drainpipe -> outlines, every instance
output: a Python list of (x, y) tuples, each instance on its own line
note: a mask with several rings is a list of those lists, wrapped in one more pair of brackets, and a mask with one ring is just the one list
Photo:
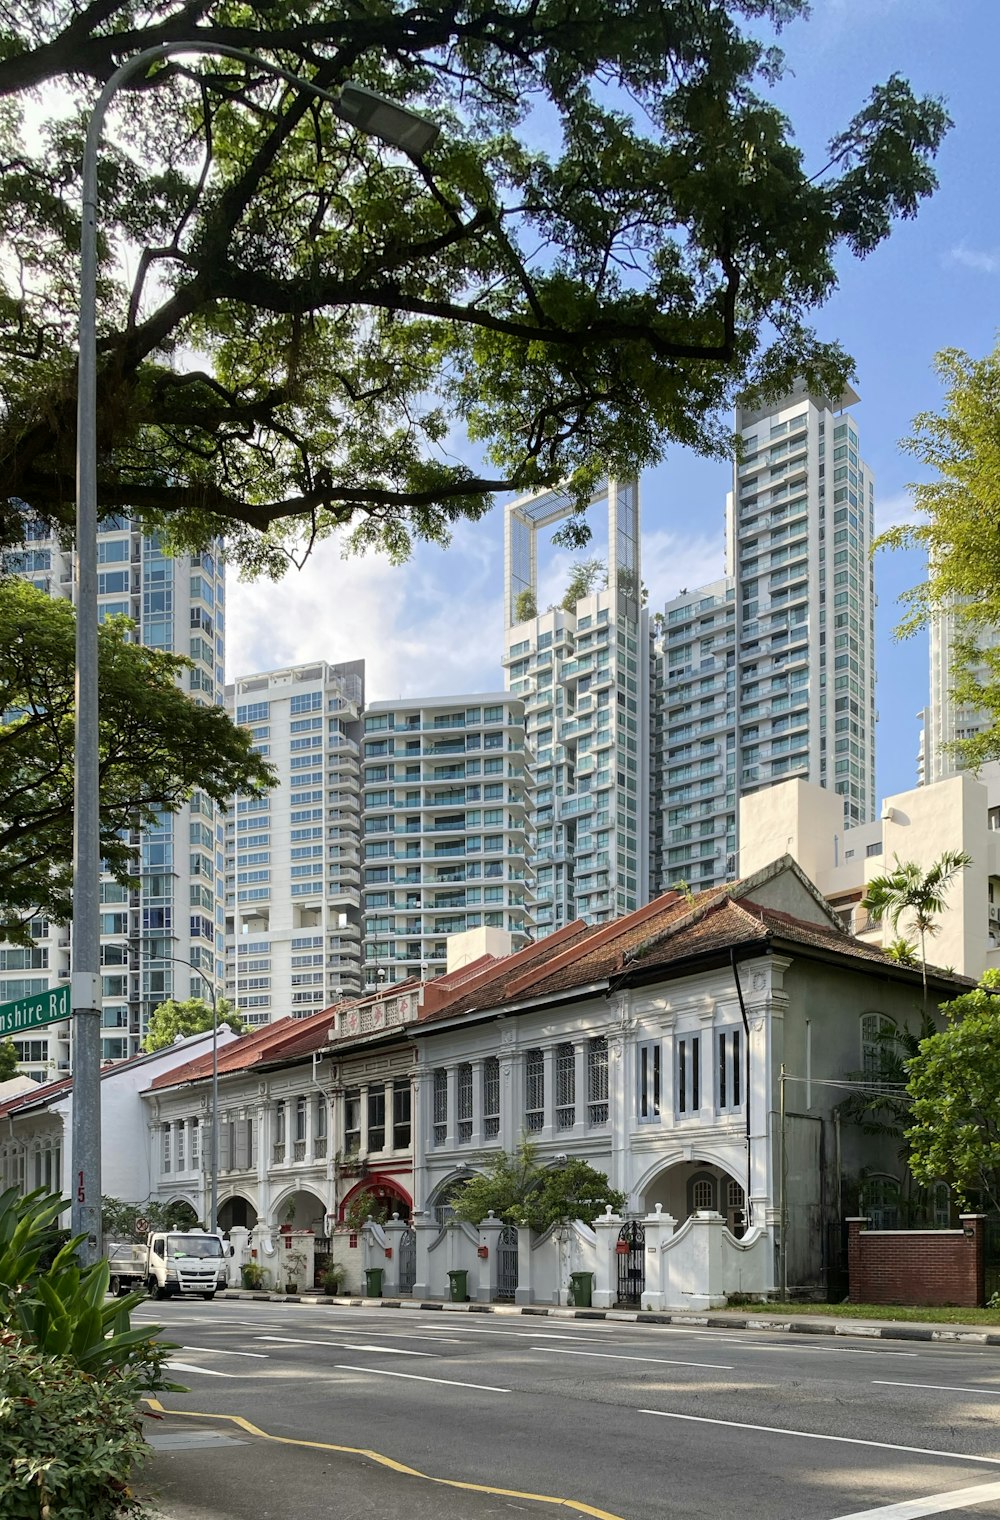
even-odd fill
[(750, 1088), (750, 1030), (747, 1012), (738, 975), (735, 951), (735, 947), (730, 946), (730, 957), (731, 967), (745, 1033), (745, 1097), (747, 1161), (746, 1220), (748, 1229), (752, 1225), (751, 1208), (751, 1118), (750, 1105), (751, 1101)]

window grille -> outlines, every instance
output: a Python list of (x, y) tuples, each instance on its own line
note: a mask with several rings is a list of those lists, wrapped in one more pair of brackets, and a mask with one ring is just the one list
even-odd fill
[(575, 1050), (572, 1044), (561, 1044), (556, 1051), (555, 1077), (556, 1081), (556, 1129), (571, 1128), (575, 1122), (576, 1087)]
[(745, 1202), (744, 1191), (741, 1185), (737, 1181), (730, 1180), (727, 1185), (727, 1208), (742, 1210)]
[(717, 1107), (720, 1112), (738, 1110), (742, 1103), (743, 1080), (742, 1065), (743, 1031), (738, 1028), (727, 1031), (719, 1031), (717, 1037)]
[(162, 1154), (162, 1169), (165, 1174), (171, 1172), (171, 1128), (169, 1124), (162, 1125), (162, 1139), (163, 1143)]
[(482, 1078), (483, 1092), (483, 1138), (497, 1138), (500, 1130), (500, 1082), (499, 1061), (498, 1057), (489, 1057), (484, 1061)]
[(193, 1170), (199, 1166), (200, 1158), (200, 1123), (197, 1118), (193, 1118), (189, 1121), (190, 1143), (190, 1165)]
[(175, 1135), (176, 1150), (175, 1161), (175, 1169), (179, 1172), (185, 1170), (185, 1129), (184, 1122), (180, 1121), (176, 1126)]
[(411, 1142), (411, 1090), (409, 1078), (394, 1081), (393, 1088), (393, 1149), (407, 1149)]
[(439, 1068), (433, 1072), (433, 1133), (435, 1145), (445, 1145), (447, 1136), (447, 1113), (448, 1105), (447, 1082), (447, 1073), (445, 1069)]
[(361, 1097), (359, 1088), (349, 1088), (344, 1092), (344, 1130), (345, 1152), (348, 1156), (356, 1154), (360, 1151)]
[(638, 1048), (638, 1116), (641, 1121), (648, 1122), (657, 1120), (660, 1115), (661, 1077), (661, 1046), (659, 1041), (641, 1043)]
[(464, 1143), (471, 1141), (473, 1118), (473, 1075), (471, 1063), (461, 1063), (457, 1070), (457, 1111), (458, 1141)]
[(696, 1114), (701, 1107), (700, 1080), (700, 1036), (692, 1035), (677, 1041), (677, 1110), (679, 1115)]
[(544, 1127), (544, 1057), (541, 1049), (535, 1048), (525, 1053), (525, 1125), (527, 1132), (538, 1132)]
[(608, 1099), (609, 1093), (608, 1070), (608, 1050), (606, 1037), (602, 1036), (589, 1040), (588, 1045), (588, 1120), (590, 1124), (606, 1124), (608, 1120)]
[(386, 1116), (385, 1091), (382, 1086), (369, 1089), (367, 1097), (368, 1123), (368, 1152), (385, 1150), (385, 1124)]

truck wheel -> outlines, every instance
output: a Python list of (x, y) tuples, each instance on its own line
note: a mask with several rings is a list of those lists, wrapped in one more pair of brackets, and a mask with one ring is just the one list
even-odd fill
[(151, 1276), (148, 1280), (147, 1284), (149, 1296), (159, 1301), (164, 1300), (167, 1296), (167, 1292), (165, 1288), (158, 1283), (155, 1277)]
[(201, 1295), (205, 1301), (212, 1301), (215, 1296), (215, 1290), (209, 1292), (205, 1292)]
[(120, 1277), (116, 1275), (112, 1275), (109, 1282), (109, 1291), (111, 1295), (116, 1298), (122, 1296), (123, 1291)]

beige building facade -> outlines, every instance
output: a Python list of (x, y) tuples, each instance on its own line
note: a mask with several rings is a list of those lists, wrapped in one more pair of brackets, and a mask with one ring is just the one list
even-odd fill
[(916, 940), (913, 924), (904, 914), (896, 931), (888, 923), (874, 924), (862, 903), (869, 880), (892, 870), (896, 861), (916, 861), (925, 871), (947, 850), (965, 850), (973, 863), (955, 876), (947, 891), (947, 905), (927, 950), (928, 961), (978, 980), (989, 967), (1000, 967), (1000, 767), (986, 766), (978, 779), (965, 772), (885, 798), (877, 821), (845, 830), (842, 797), (798, 778), (741, 799), (739, 875), (747, 877), (779, 853), (788, 852), (840, 914), (847, 929), (872, 944), (886, 944), (899, 937)]

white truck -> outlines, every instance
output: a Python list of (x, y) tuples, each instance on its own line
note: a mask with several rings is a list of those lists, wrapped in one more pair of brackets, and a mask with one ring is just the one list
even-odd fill
[(228, 1278), (225, 1248), (221, 1235), (192, 1230), (183, 1232), (165, 1231), (150, 1232), (145, 1244), (125, 1243), (109, 1247), (110, 1293), (120, 1297), (133, 1289), (145, 1287), (150, 1295), (158, 1299), (184, 1294), (199, 1294), (208, 1301), (227, 1287)]

